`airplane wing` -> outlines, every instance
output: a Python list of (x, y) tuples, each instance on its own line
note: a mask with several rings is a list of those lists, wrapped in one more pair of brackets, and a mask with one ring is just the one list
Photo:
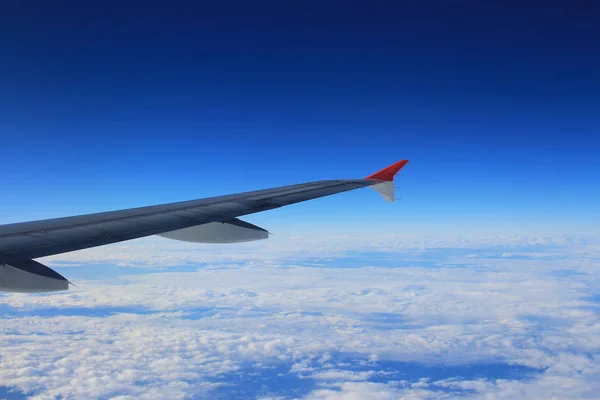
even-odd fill
[(327, 180), (203, 199), (91, 214), (3, 225), (0, 225), (0, 291), (22, 292), (27, 293), (67, 290), (70, 284), (62, 275), (32, 259), (154, 235), (159, 235), (170, 239), (204, 243), (231, 243), (264, 239), (268, 237), (268, 231), (236, 218), (242, 216), (359, 188), (370, 186), (376, 190), (388, 201), (394, 201), (394, 191), (393, 180), (396, 173), (407, 164), (409, 160), (401, 160), (363, 179), (343, 180)]

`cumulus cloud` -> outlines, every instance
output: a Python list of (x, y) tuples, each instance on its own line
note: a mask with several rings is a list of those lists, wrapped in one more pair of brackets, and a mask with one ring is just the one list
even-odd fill
[[(87, 255), (83, 251), (46, 259), (49, 265), (91, 265), (90, 270), (101, 270), (102, 255), (110, 256), (110, 263), (134, 266), (109, 281), (81, 278), (73, 291), (48, 295), (1, 295), (0, 310), (5, 312), (0, 332), (0, 386), (14, 388), (34, 398), (254, 398), (359, 399), (418, 398), (595, 398), (600, 391), (600, 308), (593, 295), (600, 291), (600, 277), (597, 271), (600, 245), (596, 237), (526, 237), (455, 239), (373, 238), (362, 244), (348, 237), (316, 241), (283, 237), (279, 247), (267, 243), (235, 248), (228, 245), (193, 249), (173, 241), (158, 260), (151, 254), (160, 249), (117, 245)], [(198, 265), (186, 272), (169, 272), (165, 266)], [(80, 267), (70, 266), (60, 272), (74, 271)]]

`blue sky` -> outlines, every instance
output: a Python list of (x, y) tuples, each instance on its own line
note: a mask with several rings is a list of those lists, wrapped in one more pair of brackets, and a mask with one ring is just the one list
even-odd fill
[(4, 186), (0, 219), (7, 222), (152, 204), (327, 178), (362, 177), (402, 157), (414, 161), (402, 174), (400, 206), (385, 207), (370, 193), (352, 193), (259, 218), (327, 229), (327, 217), (352, 225), (370, 225), (389, 230), (388, 222), (423, 231), (479, 229), (504, 231), (595, 231), (599, 218), (598, 158), (600, 57), (595, 47), (598, 30), (594, 11), (567, 3), (545, 3), (543, 8), (525, 2), (518, 7), (467, 1), (458, 6), (443, 2), (361, 3), (319, 2), (246, 4), (242, 2), (167, 7), (158, 3), (93, 3), (67, 2), (51, 6), (42, 2), (3, 5), (1, 30), (5, 51), (0, 69), (2, 152), (0, 184)]

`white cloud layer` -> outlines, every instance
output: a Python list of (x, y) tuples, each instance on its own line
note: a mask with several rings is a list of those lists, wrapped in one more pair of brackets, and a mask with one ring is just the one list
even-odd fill
[[(5, 313), (0, 328), (0, 387), (11, 388), (37, 399), (142, 398), (264, 398), (349, 399), (445, 398), (588, 399), (600, 397), (600, 297), (600, 240), (596, 237), (516, 237), (442, 238), (378, 237), (364, 241), (350, 237), (334, 237), (320, 240), (290, 237), (244, 246), (201, 247), (152, 239), (52, 257), (43, 261), (51, 266), (72, 265), (60, 270), (68, 276), (80, 270), (79, 263), (94, 265), (89, 271), (99, 272), (105, 262), (138, 268), (122, 269), (111, 281), (79, 278), (73, 291), (49, 295), (5, 295), (0, 298), (0, 309)], [(192, 266), (190, 272), (169, 272), (166, 266)], [(154, 274), (139, 268), (158, 269)]]

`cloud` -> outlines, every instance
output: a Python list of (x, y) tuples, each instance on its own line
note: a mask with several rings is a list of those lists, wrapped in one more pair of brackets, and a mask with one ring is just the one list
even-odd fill
[[(593, 237), (509, 238), (435, 239), (374, 238), (360, 247), (352, 237), (323, 240), (311, 252), (305, 252), (314, 240), (286, 239), (280, 248), (262, 244), (233, 250), (230, 246), (203, 247), (190, 253), (173, 250), (158, 262), (144, 247), (112, 251), (112, 262), (136, 267), (122, 267), (109, 280), (80, 278), (74, 291), (47, 295), (3, 295), (0, 299), (3, 323), (0, 327), (0, 384), (38, 398), (208, 398), (219, 395), (228, 398), (304, 398), (308, 399), (371, 398), (594, 398), (600, 390), (600, 312), (594, 295), (600, 292), (598, 239)], [(94, 276), (101, 276), (100, 252), (81, 261)], [(171, 262), (193, 264), (205, 261), (182, 273), (163, 269)], [(74, 262), (86, 253), (74, 253), (45, 261), (51, 264)], [(83, 267), (67, 266), (60, 272), (77, 271)], [(219, 264), (224, 249), (231, 250)]]

